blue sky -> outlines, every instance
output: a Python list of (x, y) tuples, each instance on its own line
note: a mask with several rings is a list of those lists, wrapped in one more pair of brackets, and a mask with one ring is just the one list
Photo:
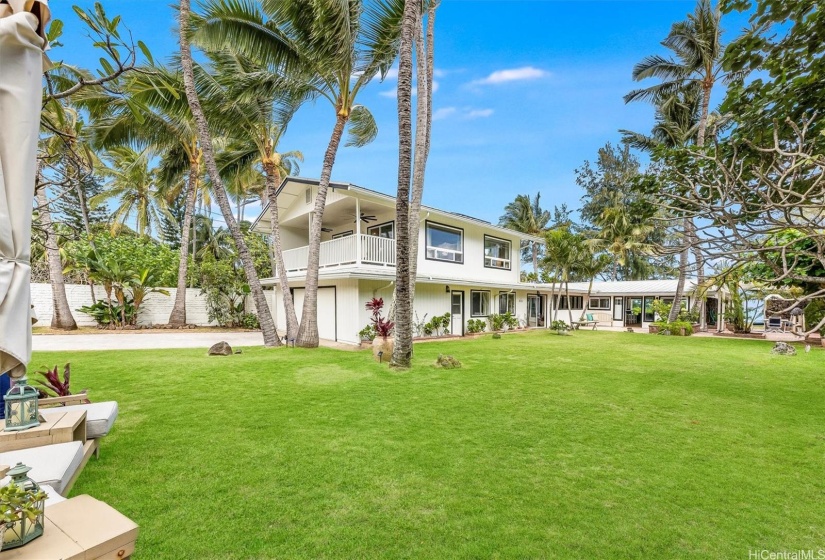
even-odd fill
[[(608, 141), (619, 141), (618, 129), (649, 131), (653, 121), (652, 108), (642, 103), (624, 105), (622, 95), (637, 86), (630, 77), (632, 66), (646, 55), (666, 52), (659, 42), (667, 35), (670, 25), (693, 10), (694, 2), (677, 0), (535, 0), (529, 1), (443, 0), (437, 14), (435, 56), (437, 90), (434, 95), (433, 139), (425, 189), (425, 204), (497, 222), (505, 204), (519, 194), (541, 192), (544, 206), (566, 204), (575, 210), (580, 204), (581, 190), (576, 186), (574, 170)], [(360, 101), (373, 111), (381, 131), (375, 142), (365, 148), (341, 148), (332, 178), (389, 193), (395, 192), (397, 171), (397, 128), (395, 82), (391, 77), (381, 83), (375, 82), (361, 94)], [(103, 3), (107, 11), (120, 13), (135, 37), (148, 44), (156, 58), (163, 59), (175, 50), (174, 13), (166, 0), (118, 0)], [(326, 103), (306, 106), (296, 115), (281, 145), (281, 150), (301, 150), (306, 158), (300, 175), (317, 178), (335, 115)], [(53, 53), (55, 58), (92, 67), (97, 59), (67, 2), (53, 2), (53, 15), (66, 21), (64, 48)], [(746, 17), (736, 13), (725, 20), (726, 43), (747, 25)], [(87, 7), (93, 3), (83, 0), (77, 3)]]

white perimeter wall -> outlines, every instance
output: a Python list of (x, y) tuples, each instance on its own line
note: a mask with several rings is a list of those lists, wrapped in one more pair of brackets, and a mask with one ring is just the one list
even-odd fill
[[(167, 324), (174, 303), (176, 288), (166, 288), (171, 295), (150, 294), (140, 308), (139, 325), (146, 325)], [(78, 326), (96, 326), (94, 319), (84, 313), (77, 311), (80, 307), (93, 304), (89, 285), (66, 284), (66, 290), (70, 308)], [(49, 326), (52, 320), (53, 308), (51, 284), (31, 283), (32, 300), (38, 320), (37, 326)], [(200, 288), (187, 289), (186, 299), (187, 315), (187, 323), (203, 326), (215, 325), (209, 322), (206, 306), (206, 298), (200, 294)], [(95, 286), (95, 293), (98, 299), (105, 299), (105, 292), (102, 286)], [(254, 310), (251, 297), (248, 302), (248, 309)], [(266, 294), (269, 299), (274, 292), (267, 290)]]

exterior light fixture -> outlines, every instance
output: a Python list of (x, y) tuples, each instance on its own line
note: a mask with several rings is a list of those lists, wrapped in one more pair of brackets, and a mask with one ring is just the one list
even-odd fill
[(383, 351), (379, 351), (377, 354), (379, 358), (379, 363), (382, 363), (383, 359), (383, 355), (384, 353)]
[(445, 288), (446, 293), (450, 293), (450, 288), (448, 284)]
[[(43, 535), (44, 529), (44, 515), (45, 497), (37, 483), (30, 479), (27, 474), (32, 469), (20, 462), (6, 473), (12, 478), (10, 485), (15, 485), (24, 493), (15, 497), (24, 503), (12, 504), (15, 511), (17, 519), (6, 524), (6, 528), (3, 537), (2, 550), (5, 550), (22, 546)], [(36, 501), (32, 502), (33, 497)]]
[(26, 384), (26, 378), (22, 378), (12, 387), (4, 397), (5, 403), (5, 424), (4, 431), (16, 431), (25, 430), (39, 425), (38, 406), (38, 399), (39, 393), (37, 389)]

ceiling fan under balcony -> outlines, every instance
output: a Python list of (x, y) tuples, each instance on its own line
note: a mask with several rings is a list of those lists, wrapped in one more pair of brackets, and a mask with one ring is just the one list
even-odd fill
[[(372, 222), (377, 221), (377, 217), (374, 215), (368, 215), (363, 212), (361, 212), (360, 217), (361, 221), (365, 223), (369, 223)], [(356, 220), (354, 212), (351, 216), (353, 220), (354, 224)]]

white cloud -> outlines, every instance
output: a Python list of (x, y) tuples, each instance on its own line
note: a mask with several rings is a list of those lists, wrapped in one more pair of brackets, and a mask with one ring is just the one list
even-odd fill
[(432, 118), (433, 121), (439, 120), (447, 118), (455, 113), (458, 110), (454, 107), (444, 107), (433, 111)]
[(494, 113), (493, 109), (488, 108), (486, 109), (478, 109), (468, 110), (465, 115), (466, 119), (485, 118), (490, 116)]
[(469, 107), (458, 108), (451, 106), (440, 108), (433, 112), (432, 118), (434, 121), (441, 120), (455, 116), (461, 119), (469, 120), (493, 116), (494, 110), (489, 108), (481, 109), (476, 109)]
[(473, 81), (472, 84), (477, 85), (495, 85), (509, 82), (536, 79), (550, 75), (545, 71), (531, 66), (521, 67), (522, 68), (500, 70), (492, 72), (490, 75), (483, 79)]

